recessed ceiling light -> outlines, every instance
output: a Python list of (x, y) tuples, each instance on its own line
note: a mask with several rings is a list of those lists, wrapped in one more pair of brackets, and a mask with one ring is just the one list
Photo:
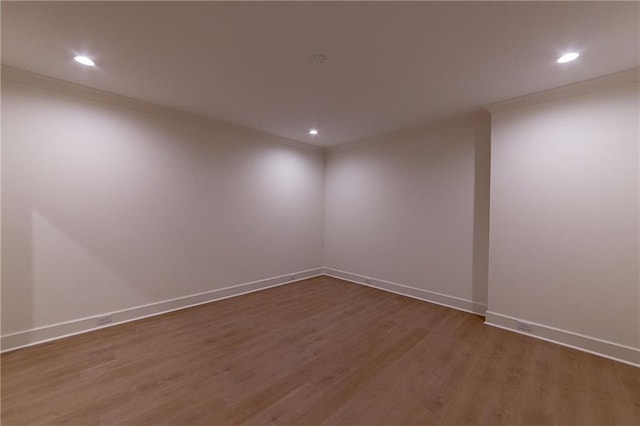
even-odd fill
[(576, 59), (580, 56), (580, 54), (576, 52), (570, 52), (572, 53), (567, 53), (562, 55), (562, 56), (557, 59), (557, 63), (566, 63), (572, 61)]
[(89, 66), (95, 66), (95, 65), (94, 61), (89, 58), (85, 56), (75, 56), (74, 59), (77, 62), (84, 65)]
[(312, 130), (309, 130), (309, 134), (312, 135), (316, 135), (318, 134), (318, 130), (314, 129), (310, 129)]

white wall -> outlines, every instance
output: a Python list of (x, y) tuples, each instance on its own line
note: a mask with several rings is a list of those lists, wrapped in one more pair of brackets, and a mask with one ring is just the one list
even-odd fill
[(415, 131), (378, 138), (362, 144), (329, 150), (326, 157), (325, 214), (325, 266), (332, 269), (331, 274), (361, 282), (370, 277), (373, 285), (468, 310), (483, 312), (487, 297), (488, 206), (489, 148), (489, 116), (485, 113), (477, 113)]
[(6, 334), (263, 279), (322, 266), (323, 191), (324, 186), (323, 152), (274, 142), (274, 137), (171, 113), (141, 110), (130, 102), (107, 96), (108, 102), (92, 100), (92, 92), (74, 89), (65, 94), (44, 84), (28, 84), (2, 79), (2, 264), (2, 334)]
[(490, 275), (488, 322), (511, 328), (517, 327), (517, 319), (533, 323), (531, 333), (631, 362), (640, 363), (640, 348), (639, 203), (639, 87), (637, 82), (599, 88), (609, 80), (590, 83), (596, 90), (577, 94), (568, 89), (557, 99), (543, 101), (539, 98), (534, 105), (516, 106), (494, 113), (492, 119)]
[[(590, 82), (580, 90), (570, 87), (499, 104), (493, 111), (491, 132), (488, 114), (472, 114), (417, 130), (390, 135), (323, 152), (260, 133), (179, 114), (120, 98), (41, 79), (3, 73), (2, 95), (2, 333), (13, 346), (96, 326), (93, 316), (143, 305), (124, 320), (152, 312), (145, 305), (196, 294), (188, 302), (206, 301), (198, 294), (258, 280), (240, 290), (282, 282), (280, 275), (317, 273), (323, 264), (332, 275), (481, 314), (489, 303), (487, 323), (516, 330), (520, 322), (529, 323), (531, 334), (634, 363), (640, 363), (640, 269), (639, 85), (617, 77)], [(489, 260), (489, 182), (491, 160), (491, 253)], [(90, 319), (74, 329), (63, 323), (86, 317)], [(185, 305), (182, 300), (161, 305), (171, 309)], [(59, 324), (52, 333), (37, 334), (51, 324)], [(24, 330), (36, 330), (29, 336), (19, 337)]]

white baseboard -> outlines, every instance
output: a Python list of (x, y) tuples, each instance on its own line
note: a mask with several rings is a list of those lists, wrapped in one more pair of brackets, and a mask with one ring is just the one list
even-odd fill
[[(556, 328), (488, 311), (486, 305), (460, 298), (404, 285), (366, 276), (325, 267), (324, 274), (332, 277), (402, 295), (471, 313), (485, 316), (485, 324), (554, 343), (635, 366), (640, 367), (640, 349), (635, 348)], [(522, 331), (517, 327), (523, 323), (531, 325), (531, 332)]]
[[(565, 346), (635, 366), (640, 368), (640, 349), (631, 347), (560, 329), (488, 311), (486, 305), (460, 298), (378, 279), (325, 267), (311, 269), (191, 295), (79, 319), (8, 334), (0, 337), (1, 353), (99, 329), (233, 297), (318, 276), (325, 275), (401, 295), (479, 315), (485, 315), (485, 324)], [(112, 315), (112, 322), (106, 325), (97, 326), (97, 318)], [(523, 323), (530, 325), (531, 332), (523, 332), (517, 327)]]
[[(312, 269), (246, 283), (163, 301), (112, 312), (108, 312), (93, 316), (64, 322), (12, 333), (1, 336), (0, 341), (1, 352), (5, 352), (99, 329), (141, 319), (191, 307), (270, 288), (318, 276), (323, 275), (323, 267)], [(97, 325), (98, 318), (112, 315), (112, 322), (101, 326)]]
[(397, 294), (444, 306), (479, 315), (484, 315), (487, 309), (486, 305), (469, 300), (426, 290), (416, 288), (371, 277), (356, 274), (325, 267), (323, 274), (336, 278), (375, 288)]
[[(489, 311), (486, 311), (485, 324), (522, 334), (568, 347), (638, 367), (640, 367), (640, 349), (631, 347), (600, 339), (528, 321)], [(524, 331), (518, 326), (522, 327), (523, 323), (530, 327), (530, 331)]]

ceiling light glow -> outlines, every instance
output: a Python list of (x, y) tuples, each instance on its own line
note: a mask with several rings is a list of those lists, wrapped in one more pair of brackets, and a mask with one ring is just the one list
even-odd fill
[(77, 62), (84, 65), (89, 66), (95, 66), (95, 65), (94, 61), (89, 58), (85, 56), (75, 56), (74, 59)]
[(312, 135), (316, 135), (318, 134), (318, 130), (314, 129), (310, 129), (312, 130), (309, 130), (309, 134)]
[(557, 59), (557, 63), (566, 63), (572, 61), (576, 59), (580, 56), (580, 54), (576, 52), (570, 52), (572, 53), (567, 53), (562, 55), (562, 56)]

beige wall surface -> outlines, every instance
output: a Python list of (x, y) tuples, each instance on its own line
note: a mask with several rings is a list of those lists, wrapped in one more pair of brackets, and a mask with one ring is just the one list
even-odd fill
[(434, 125), (424, 129), (382, 137), (368, 143), (328, 150), (326, 161), (325, 208), (325, 266), (331, 268), (459, 298), (485, 306), (487, 299), (487, 274), (488, 226), (490, 117), (484, 113), (477, 113)]
[(2, 333), (9, 333), (322, 266), (322, 244), (324, 176), (322, 152), (265, 141), (255, 132), (144, 112), (5, 80), (2, 84)]
[(122, 310), (324, 266), (362, 283), (367, 276), (381, 288), (481, 313), (488, 305), (488, 322), (513, 329), (517, 320), (547, 327), (532, 334), (637, 363), (637, 350), (618, 353), (592, 343), (596, 339), (632, 348), (640, 348), (640, 112), (638, 83), (576, 94), (574, 88), (562, 88), (553, 101), (545, 94), (534, 95), (535, 105), (522, 106), (517, 99), (492, 115), (478, 112), (428, 126), (321, 152), (253, 131), (160, 109), (136, 107), (128, 101), (111, 102), (108, 95), (77, 95), (85, 89), (69, 90), (2, 77), (2, 335)]
[(639, 88), (635, 83), (497, 113), (492, 118), (491, 194), (489, 289), (489, 311), (519, 319), (636, 348), (640, 347), (639, 206)]

